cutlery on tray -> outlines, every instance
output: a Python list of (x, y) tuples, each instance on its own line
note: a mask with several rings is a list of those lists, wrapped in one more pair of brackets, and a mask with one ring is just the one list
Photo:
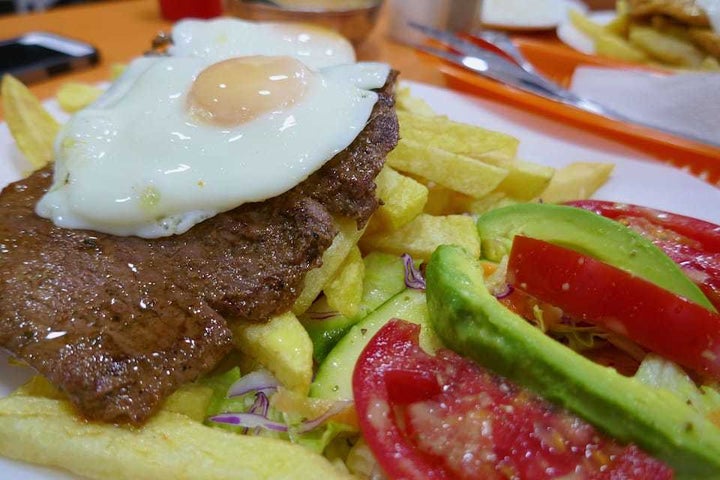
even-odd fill
[(720, 147), (720, 143), (713, 142), (668, 128), (662, 128), (629, 117), (594, 101), (580, 96), (542, 76), (522, 54), (506, 33), (487, 29), (480, 30), (468, 35), (495, 47), (502, 54), (483, 47), (467, 38), (454, 33), (411, 22), (410, 26), (436, 42), (450, 49), (445, 49), (426, 44), (418, 43), (411, 44), (416, 49), (483, 76), (526, 92), (613, 120), (638, 125), (689, 139), (698, 142)]

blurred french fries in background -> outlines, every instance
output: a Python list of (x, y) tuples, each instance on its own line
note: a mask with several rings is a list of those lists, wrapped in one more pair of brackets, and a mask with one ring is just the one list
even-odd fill
[(571, 10), (569, 14), (570, 22), (580, 31), (592, 39), (598, 55), (629, 62), (652, 64), (674, 68), (709, 70), (720, 70), (720, 41), (710, 38), (714, 35), (711, 28), (685, 25), (661, 15), (655, 15), (648, 18), (637, 18), (633, 16), (627, 0), (619, 0), (616, 4), (616, 16), (609, 24), (603, 25), (595, 22), (584, 14), (576, 10)]
[(60, 125), (41, 103), (23, 83), (10, 75), (4, 75), (0, 89), (5, 120), (18, 148), (27, 159), (35, 170), (40, 169), (52, 161), (53, 157), (53, 146), (55, 138), (60, 129)]

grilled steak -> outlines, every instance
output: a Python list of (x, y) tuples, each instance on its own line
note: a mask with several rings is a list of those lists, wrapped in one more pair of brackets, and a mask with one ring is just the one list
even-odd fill
[(51, 183), (51, 173), (46, 169), (3, 189), (0, 200), (0, 344), (62, 389), (85, 417), (111, 422), (142, 423), (180, 385), (210, 371), (231, 348), (231, 334), (225, 318), (260, 320), (289, 309), (300, 292), (305, 273), (321, 264), (321, 257), (336, 235), (332, 214), (349, 216), (363, 226), (377, 206), (374, 179), (399, 136), (392, 94), (395, 78), (394, 73), (382, 90), (367, 126), (349, 147), (293, 190), (268, 201), (242, 206), (201, 223), (182, 235), (152, 240), (130, 237), (119, 237), (88, 231), (62, 229), (34, 214), (34, 206)]

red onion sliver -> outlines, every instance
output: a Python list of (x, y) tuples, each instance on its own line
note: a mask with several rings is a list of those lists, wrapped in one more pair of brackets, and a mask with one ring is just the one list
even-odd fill
[(403, 254), (402, 257), (404, 263), (405, 273), (405, 283), (408, 288), (419, 290), (426, 290), (426, 282), (420, 270), (415, 267), (412, 257), (408, 254)]
[(354, 402), (351, 401), (337, 401), (332, 404), (328, 410), (321, 415), (313, 419), (302, 422), (297, 429), (297, 433), (306, 433), (313, 430), (324, 423), (328, 419), (344, 410)]
[(248, 428), (254, 428), (258, 427), (280, 432), (287, 432), (288, 428), (284, 423), (276, 422), (268, 419), (265, 416), (253, 413), (227, 413), (215, 415), (208, 419), (213, 422)]
[(258, 414), (262, 416), (267, 417), (270, 405), (269, 400), (266, 394), (261, 391), (256, 393), (255, 400), (252, 406), (249, 408), (248, 413)]
[(317, 320), (324, 320), (335, 317), (340, 315), (341, 314), (337, 311), (322, 311), (318, 312), (308, 312), (308, 315), (310, 319)]
[(252, 392), (270, 392), (276, 390), (280, 383), (269, 373), (263, 370), (258, 370), (245, 375), (242, 377), (231, 386), (227, 394), (228, 398), (239, 396)]
[(514, 289), (515, 288), (511, 285), (506, 283), (506, 289), (498, 294), (494, 294), (497, 299), (503, 299), (507, 297), (513, 293)]

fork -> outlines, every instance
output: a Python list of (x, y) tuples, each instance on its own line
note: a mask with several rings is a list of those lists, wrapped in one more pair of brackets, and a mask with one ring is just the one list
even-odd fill
[(522, 54), (507, 34), (485, 28), (471, 35), (492, 45), (507, 56), (500, 55), (452, 32), (441, 30), (410, 21), (409, 26), (421, 32), (426, 36), (451, 49), (447, 50), (420, 43), (411, 44), (414, 48), (499, 82), (545, 98), (614, 120), (638, 125), (714, 146), (720, 145), (685, 133), (659, 127), (636, 120), (589, 99), (579, 96), (542, 76)]

